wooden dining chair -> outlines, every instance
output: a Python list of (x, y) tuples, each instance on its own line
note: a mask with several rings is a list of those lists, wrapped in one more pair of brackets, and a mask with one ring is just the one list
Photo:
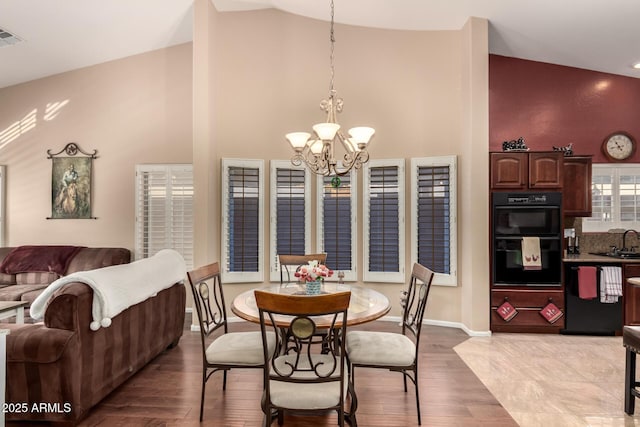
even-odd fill
[[(223, 371), (223, 390), (226, 390), (227, 371), (233, 368), (262, 368), (264, 363), (263, 356), (264, 352), (271, 354), (275, 348), (276, 340), (273, 333), (266, 334), (264, 342), (260, 331), (240, 332), (229, 332), (223, 288), (220, 278), (220, 264), (216, 262), (196, 269), (187, 273), (193, 296), (199, 322), (202, 348), (202, 381), (200, 415), (200, 419), (202, 423), (206, 382), (216, 371)], [(263, 353), (263, 342), (266, 347)]]
[(349, 331), (346, 335), (346, 348), (350, 371), (351, 382), (355, 384), (355, 368), (380, 368), (403, 373), (404, 391), (407, 392), (407, 377), (413, 382), (415, 388), (418, 424), (421, 424), (418, 378), (419, 345), (422, 323), (428, 296), (434, 272), (420, 264), (414, 263), (412, 273), (404, 303), (401, 332)]
[(318, 253), (316, 254), (306, 254), (302, 255), (290, 254), (279, 254), (278, 258), (280, 269), (280, 282), (283, 286), (289, 283), (297, 283), (298, 281), (294, 275), (298, 267), (307, 264), (311, 261), (318, 261), (319, 264), (326, 264), (327, 253)]
[[(306, 254), (302, 255), (296, 254), (279, 254), (278, 256), (280, 268), (280, 279), (281, 287), (291, 283), (298, 283), (298, 279), (294, 276), (296, 271), (300, 266), (308, 264), (311, 261), (318, 261), (319, 264), (326, 264), (327, 253), (318, 253), (316, 254)], [(314, 343), (320, 343), (325, 349), (327, 336), (326, 335), (325, 330), (318, 330), (314, 336), (318, 338)]]
[[(350, 291), (310, 296), (278, 294), (256, 290), (255, 297), (260, 316), (262, 339), (266, 342), (271, 331), (278, 335), (275, 354), (264, 350), (264, 388), (262, 400), (262, 409), (264, 413), (265, 426), (270, 426), (276, 416), (280, 425), (284, 422), (284, 412), (311, 414), (317, 414), (335, 410), (338, 415), (338, 424), (343, 427), (347, 416), (351, 425), (355, 425), (355, 413), (345, 411), (345, 402), (348, 394), (353, 405), (356, 399), (349, 381), (345, 356), (344, 341), (340, 337), (346, 333), (347, 311), (351, 295)], [(321, 353), (312, 344), (312, 338), (316, 330), (318, 317), (329, 318), (331, 326), (328, 331), (330, 345), (328, 353)], [(288, 330), (290, 334), (277, 334), (282, 329)]]

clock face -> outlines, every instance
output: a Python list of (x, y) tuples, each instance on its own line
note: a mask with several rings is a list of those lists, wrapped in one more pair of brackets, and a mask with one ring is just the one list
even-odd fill
[(606, 155), (613, 160), (624, 160), (630, 157), (635, 150), (635, 141), (628, 135), (624, 133), (616, 133), (611, 135), (604, 141), (603, 148)]

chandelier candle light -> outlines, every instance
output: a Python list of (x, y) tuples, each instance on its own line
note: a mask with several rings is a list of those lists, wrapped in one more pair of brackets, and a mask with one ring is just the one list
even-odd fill
[[(358, 169), (370, 159), (367, 150), (367, 146), (375, 131), (372, 127), (355, 127), (348, 130), (349, 139), (342, 133), (336, 119), (337, 113), (341, 112), (343, 107), (343, 100), (337, 97), (334, 87), (334, 2), (331, 0), (330, 5), (331, 12), (330, 37), (330, 68), (331, 76), (330, 83), (329, 98), (321, 101), (320, 108), (327, 113), (327, 119), (325, 123), (318, 123), (313, 126), (314, 136), (306, 132), (295, 132), (287, 134), (286, 137), (295, 152), (291, 160), (293, 166), (299, 166), (303, 163), (315, 174), (326, 176), (343, 176), (347, 174), (353, 169)], [(335, 157), (335, 149), (339, 141), (345, 152), (340, 167)]]

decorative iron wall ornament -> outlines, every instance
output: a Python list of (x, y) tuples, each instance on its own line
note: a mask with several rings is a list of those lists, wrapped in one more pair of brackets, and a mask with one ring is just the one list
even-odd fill
[(97, 149), (90, 153), (84, 152), (77, 144), (72, 142), (67, 144), (63, 149), (56, 153), (47, 150), (47, 158), (52, 160), (52, 194), (51, 205), (52, 215), (46, 219), (97, 219), (91, 215), (92, 160), (97, 158)]

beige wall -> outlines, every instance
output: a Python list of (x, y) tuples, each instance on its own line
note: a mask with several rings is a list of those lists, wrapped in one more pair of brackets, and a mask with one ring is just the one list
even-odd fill
[[(134, 246), (134, 165), (138, 163), (194, 162), (196, 186), (196, 265), (220, 259), (220, 158), (265, 158), (267, 178), (269, 159), (290, 159), (291, 153), (283, 134), (296, 130), (306, 130), (324, 117), (317, 104), (329, 94), (329, 48), (328, 23), (270, 10), (218, 14), (208, 0), (194, 1), (194, 42), (83, 69), (0, 90), (0, 130), (8, 129), (35, 110), (36, 124), (12, 141), (0, 141), (0, 164), (8, 165), (8, 244), (61, 243), (130, 247)], [(336, 25), (335, 87), (346, 104), (338, 119), (344, 126), (371, 125), (377, 130), (369, 152), (374, 159), (458, 155), (458, 287), (434, 286), (426, 317), (442, 324), (462, 325), (474, 333), (489, 330), (488, 286), (487, 57), (486, 20), (473, 19), (459, 31), (433, 32), (395, 31)], [(94, 164), (94, 220), (50, 220), (51, 162), (46, 159), (46, 149), (59, 150), (72, 140), (86, 150), (97, 149), (99, 157)], [(386, 293), (394, 305), (391, 316), (399, 316), (398, 295), (401, 284), (368, 284)], [(410, 200), (407, 192), (406, 245), (406, 271), (410, 271)], [(227, 285), (228, 299), (257, 284)], [(54, 117), (44, 118), (48, 103), (65, 102)], [(268, 228), (265, 232), (265, 278), (268, 274)], [(359, 250), (358, 269), (362, 278), (362, 246)], [(357, 231), (362, 237), (362, 220)]]
[(193, 150), (194, 180), (196, 187), (194, 206), (194, 228), (196, 232), (194, 236), (194, 265), (201, 266), (219, 259), (219, 199), (220, 189), (218, 184), (220, 172), (215, 166), (218, 162), (216, 156), (217, 147), (214, 143), (214, 136), (217, 99), (214, 84), (217, 63), (214, 50), (209, 47), (215, 40), (214, 28), (217, 15), (210, 0), (196, 0), (194, 4), (193, 81)]
[[(335, 87), (346, 105), (337, 120), (345, 126), (370, 125), (376, 128), (376, 135), (369, 150), (374, 159), (457, 155), (459, 164), (459, 218), (458, 287), (435, 286), (430, 297), (427, 317), (438, 322), (464, 325), (475, 333), (489, 330), (488, 287), (487, 181), (488, 153), (487, 126), (488, 91), (487, 78), (487, 20), (475, 20), (460, 31), (424, 32), (381, 30), (335, 24)], [(329, 85), (329, 23), (270, 10), (218, 14), (211, 6), (207, 10), (208, 24), (195, 17), (200, 26), (194, 34), (194, 46), (207, 40), (216, 71), (206, 83), (214, 88), (194, 87), (194, 92), (211, 93), (209, 103), (194, 107), (195, 116), (206, 110), (210, 113), (215, 162), (205, 167), (216, 168), (215, 177), (219, 177), (221, 157), (265, 159), (265, 178), (268, 183), (269, 159), (286, 160), (292, 155), (283, 134), (298, 130), (310, 130), (311, 125), (324, 119), (318, 105), (320, 100), (327, 97)], [(367, 284), (386, 293), (393, 303), (392, 316), (399, 316), (398, 294), (403, 284)], [(410, 271), (409, 197), (406, 193), (406, 272)], [(227, 285), (228, 299), (257, 284)], [(218, 196), (209, 214), (216, 226), (220, 225), (220, 209)], [(268, 278), (269, 232), (265, 229), (265, 277)], [(362, 247), (359, 247), (358, 270), (362, 278)], [(211, 251), (212, 260), (219, 257), (219, 246)], [(269, 224), (268, 203), (266, 203), (265, 226)], [(210, 182), (198, 181), (196, 185), (210, 186)], [(362, 220), (357, 233), (362, 237)], [(466, 248), (463, 243), (473, 242), (472, 247)]]
[[(0, 164), (7, 165), (7, 212), (6, 245), (37, 244), (74, 244), (92, 246), (120, 246), (134, 250), (134, 189), (135, 163), (192, 163), (191, 95), (192, 91), (191, 47), (190, 43), (28, 82), (0, 90)], [(98, 157), (93, 164), (93, 214), (98, 220), (45, 219), (51, 214), (51, 160), (47, 159), (47, 149), (58, 153), (68, 142), (75, 142), (86, 152), (98, 151)], [(23, 132), (11, 133), (21, 121)]]
[(488, 23), (486, 19), (470, 18), (462, 29), (463, 41), (463, 88), (462, 92), (463, 142), (466, 151), (460, 158), (459, 166), (461, 171), (459, 183), (460, 193), (458, 239), (459, 245), (461, 290), (461, 322), (472, 331), (489, 331), (489, 309), (490, 305), (489, 288), (489, 210), (488, 185), (489, 167), (488, 142), (488, 72)]

